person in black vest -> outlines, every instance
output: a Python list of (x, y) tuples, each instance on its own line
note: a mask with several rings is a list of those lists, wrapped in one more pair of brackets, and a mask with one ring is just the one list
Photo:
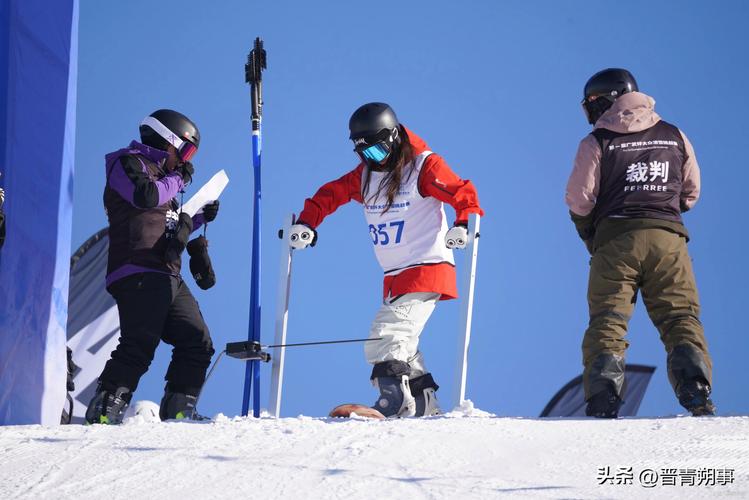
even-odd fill
[(172, 360), (165, 377), (167, 382), (160, 410), (161, 419), (196, 418), (195, 403), (214, 352), (210, 335), (197, 303), (181, 276), (181, 256), (190, 234), (200, 226), (215, 219), (218, 211), (218, 201), (207, 205), (193, 218), (181, 212), (176, 197), (191, 180), (194, 170), (190, 161), (200, 144), (200, 134), (194, 123), (177, 111), (162, 109), (145, 118), (140, 127), (141, 142), (132, 141), (129, 146), (106, 156), (106, 186), (104, 192), (104, 203), (109, 221), (109, 250), (106, 286), (118, 304), (121, 334), (119, 343), (99, 378), (99, 386), (85, 413), (87, 423), (119, 424), (141, 377), (147, 370), (161, 339), (173, 346)]
[(668, 377), (680, 403), (695, 416), (716, 414), (711, 398), (712, 364), (699, 315), (700, 308), (696, 284), (686, 243), (690, 238), (680, 215), (695, 206), (700, 190), (699, 169), (692, 146), (686, 136), (676, 127), (662, 120), (654, 110), (655, 100), (639, 91), (635, 79), (628, 70), (612, 68), (597, 72), (585, 85), (582, 105), (593, 131), (581, 141), (566, 191), (566, 201), (579, 234), (591, 254), (588, 294), (590, 321), (583, 340), (584, 385), (588, 416), (615, 418), (622, 403), (627, 327), (639, 291), (666, 348)]

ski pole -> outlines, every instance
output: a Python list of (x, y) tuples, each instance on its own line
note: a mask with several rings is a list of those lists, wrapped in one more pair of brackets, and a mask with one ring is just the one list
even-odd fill
[(452, 398), (453, 407), (460, 407), (465, 399), (465, 393), (468, 363), (468, 352), (471, 334), (473, 303), (473, 299), (475, 286), (478, 245), (480, 237), (480, 216), (472, 213), (469, 217), (468, 234), (468, 244), (465, 251), (465, 267), (463, 271), (463, 284), (462, 289), (463, 299), (461, 305), (461, 316), (459, 325), (458, 346), (458, 353), (455, 374), (455, 383)]
[[(276, 304), (276, 314), (274, 340), (274, 344), (285, 344), (288, 322), (288, 310), (290, 293), (293, 249), (283, 238), (284, 231), (287, 235), (296, 216), (292, 213), (285, 218), (283, 228), (279, 230), (279, 237), (282, 241), (280, 247), (281, 253), (280, 258), (279, 277)], [(285, 359), (285, 349), (281, 348), (274, 353), (271, 370), (271, 379), (268, 408), (271, 415), (275, 417), (280, 416), (280, 411)]]

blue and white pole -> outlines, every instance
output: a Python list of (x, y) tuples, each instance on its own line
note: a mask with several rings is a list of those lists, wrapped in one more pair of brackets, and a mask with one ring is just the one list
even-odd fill
[[(256, 37), (253, 49), (248, 56), (248, 61), (245, 66), (246, 82), (251, 85), (253, 166), (254, 176), (254, 188), (251, 279), (250, 302), (248, 333), (248, 341), (260, 342), (261, 307), (260, 302), (260, 252), (261, 198), (261, 163), (262, 141), (261, 127), (262, 115), (262, 70), (266, 68), (266, 53), (261, 39)], [(246, 366), (242, 408), (242, 415), (249, 415), (250, 390), (252, 389), (253, 415), (259, 418), (260, 408), (260, 394), (259, 390), (260, 372), (259, 360), (248, 361)]]

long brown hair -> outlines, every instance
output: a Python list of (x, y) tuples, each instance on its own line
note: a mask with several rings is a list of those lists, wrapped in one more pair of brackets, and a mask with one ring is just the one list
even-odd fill
[[(399, 125), (399, 135), (400, 141), (394, 149), (382, 169), (386, 174), (381, 180), (375, 193), (367, 199), (363, 199), (365, 203), (373, 202), (377, 200), (383, 191), (386, 196), (387, 202), (381, 214), (385, 214), (391, 207), (397, 193), (403, 180), (408, 180), (413, 170), (412, 159), (413, 161), (413, 149), (408, 136), (403, 127)], [(371, 180), (371, 168), (367, 164), (365, 170), (366, 176), (362, 183), (362, 198), (366, 196)]]

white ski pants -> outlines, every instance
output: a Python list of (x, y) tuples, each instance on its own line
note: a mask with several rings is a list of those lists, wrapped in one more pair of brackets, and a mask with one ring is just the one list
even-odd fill
[(427, 373), (424, 363), (422, 354), (418, 350), (419, 337), (427, 321), (431, 315), (440, 297), (440, 293), (423, 292), (407, 293), (395, 298), (389, 296), (384, 301), (377, 313), (370, 329), (369, 338), (377, 338), (382, 340), (365, 343), (365, 356), (368, 363), (373, 364), (390, 360), (400, 360), (408, 363), (411, 368), (410, 378), (414, 378)]

